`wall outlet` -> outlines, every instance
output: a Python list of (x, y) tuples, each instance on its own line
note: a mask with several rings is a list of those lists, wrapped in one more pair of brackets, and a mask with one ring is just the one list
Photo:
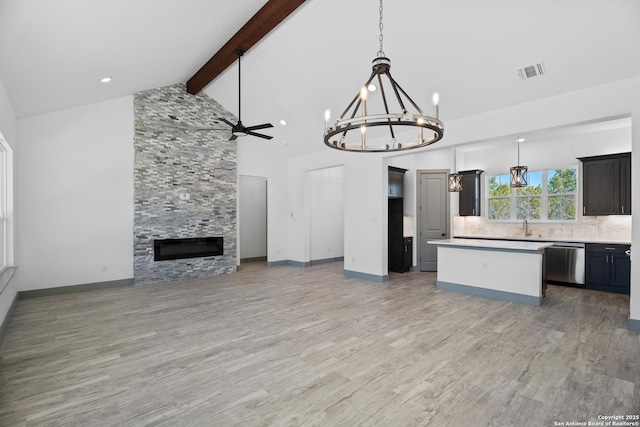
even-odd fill
[(102, 268), (102, 272), (105, 273), (108, 271), (108, 265), (103, 265)]
[(179, 198), (180, 196), (180, 200), (190, 200), (190, 194), (188, 193), (180, 193)]
[(482, 269), (488, 269), (488, 263), (487, 261), (483, 261), (482, 264)]

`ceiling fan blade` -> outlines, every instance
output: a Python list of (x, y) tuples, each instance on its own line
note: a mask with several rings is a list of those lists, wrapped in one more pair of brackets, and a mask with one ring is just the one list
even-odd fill
[(231, 122), (224, 118), (219, 118), (219, 120), (220, 120), (232, 127), (236, 126), (234, 125), (236, 124), (231, 123)]
[(272, 136), (262, 134), (253, 132), (251, 131), (247, 131), (247, 135), (249, 135), (258, 137), (263, 138), (269, 140), (273, 138)]
[(273, 127), (273, 125), (269, 123), (265, 123), (265, 124), (258, 125), (246, 127), (247, 130), (250, 131), (264, 129)]
[(232, 135), (230, 139), (230, 141), (233, 141), (237, 139), (239, 137), (236, 135)]

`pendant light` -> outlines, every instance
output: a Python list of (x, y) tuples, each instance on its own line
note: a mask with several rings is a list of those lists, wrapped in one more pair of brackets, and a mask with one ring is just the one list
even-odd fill
[(454, 173), (448, 175), (448, 192), (458, 192), (462, 191), (462, 174), (457, 172), (456, 153), (456, 147), (453, 148), (454, 154)]
[(510, 186), (512, 188), (520, 188), (528, 186), (527, 179), (527, 174), (528, 166), (520, 166), (520, 153), (519, 146), (520, 142), (526, 141), (524, 140), (526, 139), (518, 137), (517, 139), (518, 165), (510, 168), (511, 181)]
[[(345, 110), (332, 127), (327, 127), (324, 136), (324, 142), (328, 147), (339, 150), (357, 152), (374, 152), (397, 151), (424, 147), (443, 139), (444, 125), (439, 119), (438, 95), (434, 95), (434, 117), (426, 115), (392, 77), (390, 73), (390, 59), (386, 57), (383, 48), (383, 6), (380, 0), (379, 11), (380, 46), (377, 56), (373, 61), (372, 73)], [(415, 129), (411, 140), (398, 141), (398, 133), (405, 129)], [(382, 80), (387, 81), (387, 91)], [(373, 112), (375, 108), (380, 108), (379, 112)], [(397, 107), (391, 102), (395, 99)]]

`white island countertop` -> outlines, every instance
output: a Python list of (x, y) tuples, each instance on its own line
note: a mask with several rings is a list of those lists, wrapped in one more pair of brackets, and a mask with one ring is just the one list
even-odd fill
[(553, 243), (545, 242), (518, 241), (502, 240), (469, 239), (459, 238), (454, 238), (452, 239), (432, 240), (427, 242), (427, 243), (440, 246), (447, 246), (462, 247), (470, 249), (488, 249), (514, 251), (539, 252), (550, 246), (553, 246)]

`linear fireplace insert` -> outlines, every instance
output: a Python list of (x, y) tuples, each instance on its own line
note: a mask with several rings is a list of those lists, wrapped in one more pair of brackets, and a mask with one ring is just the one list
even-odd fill
[(190, 238), (154, 240), (154, 261), (181, 259), (188, 258), (205, 257), (223, 255), (223, 237), (206, 237), (204, 238)]

